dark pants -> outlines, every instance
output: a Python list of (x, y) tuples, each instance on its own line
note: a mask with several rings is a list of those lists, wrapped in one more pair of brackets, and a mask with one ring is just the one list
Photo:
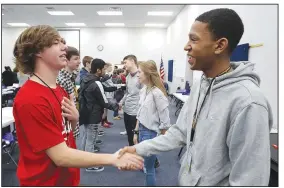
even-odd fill
[(127, 114), (128, 113), (124, 113), (124, 121), (127, 134), (128, 138), (129, 146), (133, 146), (134, 145), (133, 138), (134, 135), (132, 130), (135, 129), (136, 123), (137, 121), (136, 116), (132, 116)]
[(115, 111), (114, 110), (113, 117), (117, 117), (119, 114), (118, 115), (118, 111), (119, 110)]

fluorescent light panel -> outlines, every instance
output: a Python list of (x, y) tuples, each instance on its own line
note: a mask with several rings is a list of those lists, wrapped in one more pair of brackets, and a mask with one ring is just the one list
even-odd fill
[(107, 16), (119, 16), (123, 14), (121, 11), (100, 11), (96, 12), (98, 13), (98, 15), (104, 16), (102, 15)]
[(123, 23), (105, 23), (105, 26), (125, 26), (125, 24)]
[(163, 27), (164, 25), (165, 24), (157, 23), (146, 23), (145, 26), (148, 27)]
[(68, 26), (86, 26), (86, 24), (84, 23), (64, 23)]
[(173, 13), (174, 12), (166, 11), (149, 11), (148, 14), (148, 16), (171, 16)]
[(70, 11), (47, 11), (50, 15), (54, 15), (58, 16), (65, 15), (63, 16), (70, 15), (74, 15), (74, 13)]
[(31, 26), (29, 24), (25, 23), (7, 23), (8, 25), (18, 27), (22, 27)]

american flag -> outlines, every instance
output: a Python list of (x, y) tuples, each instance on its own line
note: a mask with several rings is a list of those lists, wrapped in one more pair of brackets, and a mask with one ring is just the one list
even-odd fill
[(160, 71), (160, 76), (162, 80), (164, 80), (165, 72), (164, 71), (164, 67), (162, 57), (161, 58)]

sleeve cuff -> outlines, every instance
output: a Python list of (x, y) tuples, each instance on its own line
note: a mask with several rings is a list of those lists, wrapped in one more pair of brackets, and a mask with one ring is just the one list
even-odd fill
[(163, 123), (161, 123), (159, 127), (160, 131), (162, 129), (168, 129), (172, 126), (169, 124), (167, 125)]
[(136, 150), (136, 153), (141, 156), (147, 156), (145, 145), (144, 143), (140, 143), (136, 145), (134, 145), (134, 146)]

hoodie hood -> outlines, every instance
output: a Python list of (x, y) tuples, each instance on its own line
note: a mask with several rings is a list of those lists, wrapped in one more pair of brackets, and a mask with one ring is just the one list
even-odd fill
[[(254, 72), (255, 64), (250, 62), (231, 62), (231, 66), (233, 70), (233, 71), (216, 78), (214, 84), (212, 84), (215, 89), (222, 87), (226, 85), (230, 84), (244, 80), (249, 80), (259, 87), (260, 83), (260, 77)], [(205, 75), (202, 76), (205, 77)]]
[[(208, 96), (209, 102), (209, 106), (211, 105), (212, 99), (212, 92), (221, 88), (229, 85), (247, 80), (252, 82), (252, 83), (258, 87), (260, 86), (260, 78), (256, 73), (254, 70), (255, 64), (250, 62), (231, 62), (231, 68), (233, 69), (232, 71), (218, 77), (214, 78), (208, 78), (203, 74), (201, 78), (200, 88), (200, 92), (206, 94), (208, 88), (209, 90)], [(208, 108), (207, 115), (209, 112), (210, 108)]]
[(87, 74), (83, 79), (82, 81), (85, 85), (86, 84), (91, 81), (96, 80), (94, 81), (98, 81), (101, 79), (95, 75), (90, 73), (91, 74)]

